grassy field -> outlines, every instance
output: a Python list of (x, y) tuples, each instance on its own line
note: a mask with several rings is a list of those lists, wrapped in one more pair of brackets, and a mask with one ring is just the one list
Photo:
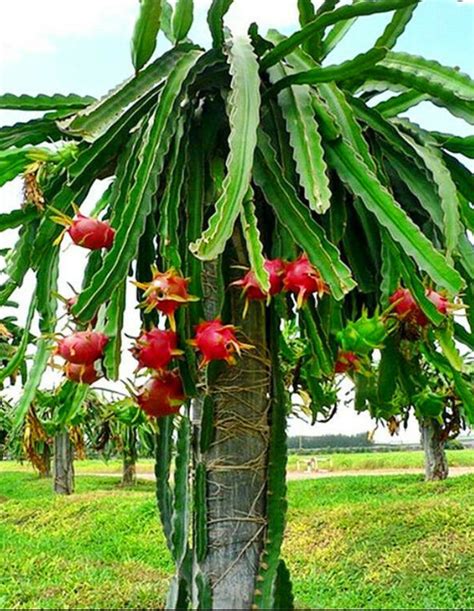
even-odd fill
[[(330, 471), (366, 471), (382, 469), (402, 469), (423, 468), (424, 458), (422, 451), (398, 451), (400, 452), (362, 453), (347, 453), (319, 455), (331, 460), (331, 464), (325, 461), (321, 463), (321, 468)], [(121, 460), (114, 459), (107, 462), (98, 458), (97, 460), (74, 461), (76, 472), (80, 474), (93, 473), (99, 473), (120, 474), (122, 469)], [(464, 450), (455, 450), (447, 451), (448, 460), (451, 467), (474, 467), (474, 448)], [(310, 455), (305, 456), (289, 455), (288, 471), (296, 471), (299, 463), (299, 471), (305, 471), (307, 461), (311, 459)], [(154, 463), (152, 459), (140, 459), (137, 465), (137, 472), (142, 473), (149, 473), (154, 471)], [(15, 470), (27, 472), (31, 469), (26, 462), (24, 465), (15, 464)], [(0, 473), (11, 468), (7, 462), (0, 462)]]
[[(330, 464), (326, 461), (321, 463), (321, 468), (326, 470), (335, 471), (348, 471), (386, 469), (403, 469), (418, 468), (422, 469), (424, 466), (424, 453), (420, 450), (417, 451), (375, 452), (353, 453), (340, 453), (318, 455), (325, 459), (330, 459)], [(474, 449), (466, 449), (464, 450), (448, 450), (447, 454), (450, 467), (474, 467)], [(304, 470), (306, 462), (311, 459), (311, 456), (298, 456), (293, 454), (289, 456), (289, 470), (296, 470), (298, 461), (300, 461), (300, 470)]]
[[(350, 477), (291, 482), (289, 488), (289, 522), (284, 553), (293, 574), (295, 595), (299, 608), (474, 608), (474, 475), (462, 476), (443, 483), (425, 484), (418, 475)], [(156, 608), (163, 604), (172, 565), (156, 516), (153, 483), (143, 481), (132, 492), (118, 488), (118, 478), (83, 476), (77, 477), (77, 494), (68, 498), (52, 497), (50, 481), (40, 480), (30, 472), (14, 470), (16, 465), (3, 463), (0, 475), (0, 608)]]

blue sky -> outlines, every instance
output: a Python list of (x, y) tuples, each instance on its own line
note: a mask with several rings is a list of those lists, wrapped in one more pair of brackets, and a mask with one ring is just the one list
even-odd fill
[[(0, 11), (0, 91), (16, 93), (40, 93), (71, 92), (99, 96), (129, 76), (131, 72), (129, 42), (138, 0), (85, 0), (81, 2), (57, 0), (15, 0), (14, 4), (3, 2)], [(445, 64), (459, 67), (464, 71), (474, 75), (474, 0), (422, 0), (412, 20), (397, 44), (397, 49), (435, 59)], [(231, 28), (243, 30), (254, 20), (259, 22), (263, 32), (271, 26), (290, 33), (297, 25), (296, 0), (236, 0), (228, 16)], [(383, 29), (390, 16), (380, 15), (360, 18), (338, 48), (329, 58), (328, 63), (335, 63), (368, 49)], [(426, 126), (457, 133), (466, 133), (466, 126), (445, 112), (425, 103), (412, 111), (412, 117)], [(210, 0), (196, 0), (196, 17), (191, 38), (204, 45), (210, 44), (205, 17)], [(0, 112), (0, 124), (12, 123), (20, 118), (21, 114)], [(166, 48), (167, 41), (161, 36), (157, 54)]]
[[(100, 96), (132, 73), (129, 42), (137, 7), (138, 0), (68, 0), (16, 0), (12, 3), (4, 1), (0, 6), (0, 91), (15, 93), (74, 93)], [(422, 0), (409, 26), (398, 42), (397, 49), (435, 59), (444, 64), (458, 66), (464, 71), (474, 75), (474, 0)], [(267, 28), (275, 27), (288, 34), (297, 26), (296, 0), (235, 0), (228, 21), (233, 30), (245, 30), (250, 22), (257, 20), (263, 33)], [(341, 45), (330, 57), (328, 63), (336, 63), (370, 48), (388, 21), (385, 15), (360, 18)], [(319, 434), (338, 432), (356, 433), (373, 427), (366, 415), (357, 416), (342, 406), (337, 417), (319, 430), (311, 429), (297, 421), (291, 427), (292, 433)], [(469, 133), (464, 123), (425, 102), (411, 112), (411, 118), (429, 128), (461, 134)], [(205, 14), (210, 0), (195, 0), (197, 10), (191, 38), (204, 45), (209, 44)], [(0, 211), (18, 205), (19, 186), (12, 184), (0, 190)], [(0, 110), (0, 124), (10, 124), (21, 119), (21, 113)], [(79, 277), (81, 252), (68, 251), (69, 270), (74, 269)], [(402, 438), (415, 441), (419, 435), (414, 425)], [(165, 50), (167, 42), (161, 39), (156, 53)], [(387, 438), (384, 434), (378, 433), (377, 439)]]
[[(52, 93), (56, 91), (100, 95), (131, 74), (129, 40), (138, 0), (84, 0), (80, 2), (57, 0), (15, 0), (15, 3), (3, 2), (0, 8), (0, 76), (0, 90), (16, 93)], [(466, 72), (474, 74), (474, 3), (454, 0), (422, 0), (411, 22), (399, 41), (396, 49), (423, 55), (449, 65), (456, 65)], [(284, 31), (291, 32), (296, 24), (296, 0), (235, 0), (230, 19), (232, 25), (240, 30), (256, 18), (264, 27), (278, 27)], [(331, 59), (337, 61), (368, 49), (383, 28), (388, 18), (384, 15), (361, 17)], [(193, 29), (193, 39), (205, 45), (209, 40), (205, 15), (209, 1), (197, 0), (196, 24)], [(159, 47), (165, 48), (162, 40)]]

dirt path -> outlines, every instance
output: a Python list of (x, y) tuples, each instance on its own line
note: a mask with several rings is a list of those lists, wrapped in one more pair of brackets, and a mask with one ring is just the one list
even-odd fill
[[(403, 469), (385, 469), (363, 470), (332, 471), (306, 472), (288, 471), (288, 481), (310, 479), (315, 479), (333, 477), (356, 476), (374, 476), (393, 475), (416, 474), (423, 474), (423, 469), (413, 468), (407, 468)], [(451, 467), (449, 471), (449, 476), (454, 477), (469, 474), (474, 474), (474, 467)], [(120, 473), (94, 472), (81, 472), (76, 473), (76, 475), (108, 477), (120, 477)], [(150, 472), (137, 473), (137, 478), (150, 481), (154, 481), (155, 477), (154, 473)]]
[[(393, 475), (416, 474), (423, 474), (424, 470), (421, 468), (402, 468), (400, 469), (384, 469), (362, 470), (332, 471), (324, 471), (308, 473), (309, 472), (295, 472), (297, 471), (288, 472), (288, 480), (315, 479), (331, 477), (350, 476), (370, 476)], [(449, 472), (449, 476), (459, 476), (467, 474), (474, 474), (474, 467), (450, 467)]]

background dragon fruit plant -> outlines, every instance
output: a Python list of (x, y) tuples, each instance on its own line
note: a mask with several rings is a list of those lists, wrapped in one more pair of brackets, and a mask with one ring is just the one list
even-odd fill
[[(100, 100), (74, 95), (0, 96), (0, 108), (45, 111), (43, 118), (0, 129), (0, 185), (23, 173), (26, 201), (0, 215), (0, 230), (18, 228), (18, 244), (4, 256), (6, 280), (0, 288), (0, 303), (4, 305), (32, 269), (36, 278), (23, 341), (7, 364), (8, 374), (23, 362), (33, 318), (39, 316), (40, 333), (16, 415), (17, 425), (25, 418), (57, 342), (57, 276), (60, 250), (56, 245), (65, 229), (88, 258), (81, 290), (69, 309), (76, 332), (103, 337), (94, 370), (112, 380), (119, 378), (127, 282), (136, 282), (143, 329), (136, 329), (138, 362), (142, 366), (155, 328), (167, 328), (178, 335), (172, 362), (152, 373), (142, 388), (130, 389), (144, 409), (157, 412), (157, 496), (163, 528), (177, 568), (166, 608), (255, 608), (292, 608), (290, 576), (279, 554), (285, 527), (285, 429), (291, 394), (303, 380), (315, 416), (332, 409), (335, 377), (345, 373), (355, 377), (360, 406), (377, 397), (388, 410), (396, 392), (388, 375), (375, 378), (370, 364), (377, 349), (383, 352), (381, 367), (391, 358), (388, 346), (397, 332), (406, 351), (413, 339), (433, 368), (442, 369), (466, 420), (474, 421), (474, 408), (464, 364), (454, 339), (472, 346), (474, 256), (468, 234), (473, 228), (472, 175), (456, 154), (472, 157), (472, 140), (426, 130), (399, 116), (425, 99), (470, 123), (474, 122), (474, 82), (466, 75), (428, 59), (392, 50), (416, 9), (417, 0), (364, 0), (339, 6), (338, 0), (324, 0), (317, 9), (310, 0), (299, 0), (301, 29), (286, 37), (275, 31), (264, 34), (252, 23), (246, 36), (234, 36), (223, 24), (232, 0), (213, 0), (208, 15), (213, 48), (206, 50), (187, 39), (193, 18), (193, 0), (177, 0), (174, 9), (164, 0), (142, 0), (132, 40), (133, 76)], [(355, 21), (377, 13), (391, 13), (391, 20), (370, 50), (339, 65), (325, 60)], [(382, 330), (380, 316), (396, 317), (400, 304), (390, 298), (400, 289), (410, 289), (426, 325), (397, 321)], [(89, 219), (79, 216), (81, 205), (96, 180), (112, 176), (112, 182)], [(289, 325), (305, 346), (290, 385), (285, 360)], [(460, 325), (434, 302), (429, 291), (468, 305), (466, 326)], [(65, 381), (72, 413), (87, 395), (87, 385), (72, 381), (78, 375), (67, 365), (70, 379)], [(160, 58), (150, 62), (160, 29), (172, 44)], [(65, 356), (71, 340), (59, 340)], [(406, 379), (400, 366), (396, 380)]]

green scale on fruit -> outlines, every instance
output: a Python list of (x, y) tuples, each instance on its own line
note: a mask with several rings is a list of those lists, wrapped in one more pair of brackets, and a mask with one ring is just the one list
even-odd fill
[(387, 324), (381, 316), (376, 314), (373, 318), (369, 318), (365, 312), (358, 320), (349, 322), (343, 330), (339, 331), (336, 337), (338, 342), (344, 351), (351, 352), (362, 356), (366, 356), (374, 350), (383, 348), (384, 342), (388, 336), (389, 332)]

